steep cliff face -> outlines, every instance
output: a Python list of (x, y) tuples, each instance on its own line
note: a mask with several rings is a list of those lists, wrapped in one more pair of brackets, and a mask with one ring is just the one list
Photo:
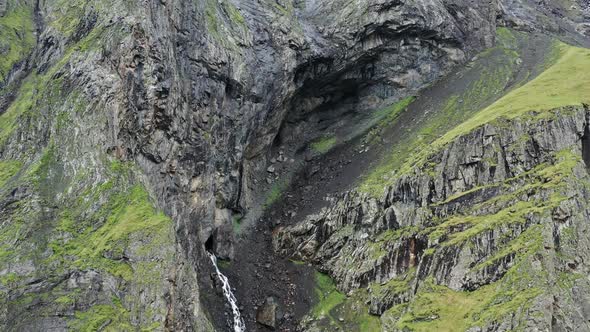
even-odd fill
[[(213, 289), (212, 267), (204, 252), (208, 249), (224, 259), (234, 257), (234, 221), (245, 215), (245, 226), (253, 225), (283, 179), (328, 139), (331, 144), (343, 142), (363, 131), (372, 120), (372, 111), (416, 92), (494, 43), (497, 23), (532, 30), (545, 30), (583, 41), (588, 5), (583, 1), (557, 5), (524, 1), (340, 1), (224, 1), (0, 0), (0, 289), (0, 320), (3, 330), (130, 329), (210, 330), (223, 327), (223, 304)], [(379, 272), (337, 276), (339, 286), (348, 290), (396, 276), (405, 269), (390, 266)], [(412, 260), (425, 277), (437, 262), (427, 263), (421, 251)], [(458, 291), (463, 287), (441, 272), (436, 281)], [(371, 200), (375, 216), (394, 203)], [(376, 299), (374, 313), (393, 305), (393, 300)], [(335, 261), (323, 267), (336, 275), (343, 263)], [(423, 251), (428, 243), (416, 235), (413, 246)], [(542, 160), (528, 161), (526, 167), (552, 161), (547, 153)], [(282, 162), (269, 170), (269, 162), (278, 153)], [(451, 196), (438, 188), (438, 203)], [(517, 171), (506, 175), (488, 183), (509, 180)], [(440, 219), (460, 212), (437, 212)], [(392, 224), (371, 230), (397, 229)], [(548, 18), (539, 24), (539, 15)]]
[[(319, 213), (308, 217), (301, 223), (280, 230), (275, 237), (275, 247), (285, 255), (312, 262), (333, 277), (340, 291), (350, 295), (349, 299), (342, 298), (321, 316), (303, 326), (307, 329), (323, 329), (333, 324), (332, 315), (348, 316), (347, 302), (369, 303), (368, 312), (381, 317), (382, 330), (471, 330), (475, 331), (534, 330), (560, 330), (575, 331), (588, 329), (586, 295), (590, 287), (585, 277), (588, 240), (585, 226), (590, 212), (586, 203), (588, 199), (588, 94), (569, 86), (557, 89), (562, 77), (570, 77), (577, 87), (589, 83), (587, 74), (573, 74), (587, 66), (588, 49), (560, 48), (560, 59), (531, 82), (512, 92), (432, 143), (430, 147), (414, 151), (396, 172), (382, 179), (382, 183), (392, 183), (379, 198), (362, 186), (337, 198)], [(548, 96), (537, 95), (545, 90), (553, 92)], [(351, 323), (344, 319), (342, 325)]]
[[(156, 76), (143, 77), (140, 42), (145, 29), (139, 22), (150, 22), (141, 17), (149, 8), (124, 2), (83, 2), (59, 1), (43, 2), (9, 1), (2, 22), (2, 32), (10, 35), (6, 52), (2, 55), (14, 63), (3, 72), (0, 148), (2, 159), (2, 319), (2, 330), (98, 329), (108, 325), (111, 329), (151, 328), (155, 327), (212, 329), (201, 309), (194, 252), (182, 247), (176, 232), (179, 224), (160, 212), (165, 203), (154, 199), (157, 195), (139, 161), (127, 157), (133, 150), (124, 148), (124, 142), (131, 142), (124, 131), (148, 109), (139, 110), (136, 105), (141, 98), (133, 86), (134, 78), (156, 81)], [(162, 95), (153, 91), (152, 103)]]

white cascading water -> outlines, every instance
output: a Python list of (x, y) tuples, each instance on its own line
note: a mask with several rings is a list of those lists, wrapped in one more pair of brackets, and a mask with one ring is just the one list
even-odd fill
[(216, 270), (217, 275), (222, 284), (223, 293), (226, 299), (229, 303), (231, 307), (233, 315), (233, 328), (234, 332), (242, 332), (246, 331), (244, 320), (241, 316), (237, 303), (237, 301), (234, 295), (231, 290), (231, 286), (230, 285), (227, 277), (221, 273), (217, 265), (217, 259), (215, 255), (211, 253), (207, 252)]

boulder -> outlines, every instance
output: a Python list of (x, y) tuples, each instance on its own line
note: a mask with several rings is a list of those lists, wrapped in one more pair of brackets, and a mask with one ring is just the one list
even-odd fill
[(263, 305), (258, 309), (256, 316), (256, 320), (258, 323), (273, 329), (277, 328), (276, 327), (277, 319), (277, 313), (278, 305), (276, 301), (273, 297), (268, 297), (265, 301)]

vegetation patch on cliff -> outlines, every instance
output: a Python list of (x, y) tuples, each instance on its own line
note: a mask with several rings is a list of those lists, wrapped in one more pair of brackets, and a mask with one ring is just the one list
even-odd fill
[(32, 8), (27, 5), (20, 5), (20, 4), (9, 10), (10, 11), (0, 18), (0, 81), (3, 81), (14, 65), (25, 58), (33, 49), (35, 42), (33, 16)]
[(17, 97), (3, 114), (0, 114), (0, 145), (3, 145), (6, 140), (12, 135), (17, 125), (17, 121), (20, 116), (31, 109), (36, 99), (36, 93), (37, 95), (35, 80), (36, 82), (37, 75), (31, 75), (28, 79), (23, 82), (18, 92)]
[(337, 142), (336, 137), (332, 136), (325, 136), (311, 143), (311, 149), (315, 152), (321, 154), (328, 152), (333, 147), (335, 146)]
[[(322, 273), (316, 272), (315, 278), (316, 284), (315, 292), (318, 302), (312, 309), (312, 313), (315, 317), (330, 316), (330, 311), (336, 306), (345, 300), (346, 296), (337, 290), (336, 286), (331, 278), (327, 275)], [(332, 320), (334, 320), (332, 316)]]
[[(523, 183), (519, 183), (515, 191), (508, 191), (489, 200), (471, 207), (466, 215), (454, 216), (424, 231), (428, 236), (430, 241), (436, 243), (440, 241), (443, 246), (452, 246), (464, 242), (485, 231), (497, 229), (503, 226), (518, 223), (526, 223), (532, 215), (546, 215), (561, 204), (567, 198), (559, 192), (566, 187), (568, 183), (563, 180), (572, 175), (575, 168), (581, 160), (578, 156), (568, 149), (555, 153), (555, 163), (550, 165), (543, 163), (531, 170), (514, 178), (508, 180), (503, 184), (507, 188), (511, 188), (510, 184), (516, 181), (524, 181)], [(479, 215), (473, 214), (479, 211), (491, 211), (496, 210), (494, 214)]]
[(519, 321), (535, 298), (541, 294), (540, 285), (531, 278), (534, 273), (525, 263), (515, 266), (502, 280), (482, 287), (475, 291), (454, 291), (444, 286), (438, 285), (431, 277), (422, 283), (413, 301), (407, 304), (401, 304), (392, 308), (384, 315), (387, 316), (396, 311), (399, 318), (395, 324), (396, 329), (414, 331), (465, 331), (472, 327), (484, 328), (491, 324), (496, 324), (506, 317), (514, 317), (514, 321)]
[(415, 100), (415, 96), (411, 96), (405, 98), (390, 106), (382, 109), (378, 111), (373, 114), (373, 118), (378, 122), (365, 136), (363, 140), (365, 144), (370, 144), (377, 140), (382, 134), (385, 129), (393, 124), (398, 118), (402, 112), (406, 110), (409, 105)]
[(0, 189), (3, 188), (7, 181), (11, 178), (21, 169), (22, 165), (23, 164), (19, 161), (13, 160), (9, 160), (5, 161), (0, 161)]
[(282, 180), (276, 181), (272, 186), (267, 194), (265, 201), (263, 205), (265, 209), (271, 206), (280, 199), (283, 194), (284, 190), (288, 187), (289, 182), (287, 180), (283, 179)]
[(77, 331), (82, 331), (86, 332), (103, 330), (112, 331), (130, 331), (135, 330), (129, 322), (129, 313), (122, 305), (120, 300), (116, 298), (113, 298), (112, 304), (102, 304), (93, 306), (86, 311), (79, 311), (75, 313), (75, 318), (69, 325), (70, 328)]
[[(63, 86), (64, 78), (55, 76), (68, 62), (75, 53), (80, 52), (87, 52), (95, 47), (97, 42), (96, 38), (100, 33), (101, 29), (95, 29), (87, 36), (74, 45), (68, 48), (61, 60), (42, 75), (38, 75), (33, 72), (23, 81), (17, 93), (17, 97), (10, 105), (4, 113), (0, 114), (0, 146), (4, 144), (10, 137), (18, 126), (20, 118), (24, 116), (29, 118), (34, 125), (41, 116), (47, 115), (42, 111), (48, 109), (56, 105), (61, 105), (68, 96), (63, 94)], [(63, 122), (65, 114), (53, 116), (57, 120)], [(76, 110), (84, 106), (81, 105), (75, 105)], [(72, 95), (79, 97), (79, 95), (72, 91)], [(73, 98), (82, 100), (84, 98)]]
[[(367, 290), (358, 290), (349, 296), (347, 296), (338, 291), (332, 279), (327, 275), (318, 272), (316, 275), (316, 286), (315, 291), (318, 301), (311, 311), (312, 325), (324, 330), (340, 329), (344, 331), (373, 332), (381, 331), (381, 325), (378, 317), (370, 315), (366, 304), (368, 297)], [(304, 324), (309, 324), (304, 321)]]
[(139, 232), (146, 234), (146, 238), (150, 238), (152, 234), (167, 228), (166, 224), (171, 222), (169, 218), (154, 209), (145, 190), (140, 186), (136, 185), (126, 192), (116, 193), (102, 209), (97, 217), (106, 218), (103, 225), (97, 229), (84, 222), (80, 222), (79, 218), (75, 212), (66, 210), (62, 213), (58, 228), (62, 233), (70, 234), (73, 238), (68, 236), (51, 244), (53, 252), (53, 259), (58, 259), (65, 263), (69, 261), (80, 268), (96, 268), (104, 270), (123, 279), (130, 280), (133, 274), (130, 266), (122, 258), (127, 247), (130, 235)]
[[(456, 138), (466, 134), (487, 123), (500, 123), (505, 120), (519, 118), (537, 120), (554, 117), (555, 110), (568, 106), (576, 106), (590, 103), (590, 49), (581, 48), (559, 43), (554, 45), (560, 55), (554, 64), (530, 82), (510, 92), (493, 104), (474, 115), (422, 149), (416, 149), (406, 161), (400, 166), (394, 165), (399, 170), (397, 174), (406, 174), (416, 167), (426, 164), (428, 157), (441, 150)], [(377, 174), (381, 174), (381, 179), (387, 171), (391, 171), (391, 165), (386, 165), (371, 175), (373, 187), (382, 189), (383, 184), (375, 183)]]

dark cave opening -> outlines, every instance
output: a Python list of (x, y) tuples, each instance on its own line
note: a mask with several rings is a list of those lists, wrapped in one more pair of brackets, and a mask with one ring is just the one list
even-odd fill
[(206, 251), (213, 253), (213, 252), (215, 241), (214, 239), (215, 235), (213, 232), (206, 241), (205, 243), (205, 247)]

